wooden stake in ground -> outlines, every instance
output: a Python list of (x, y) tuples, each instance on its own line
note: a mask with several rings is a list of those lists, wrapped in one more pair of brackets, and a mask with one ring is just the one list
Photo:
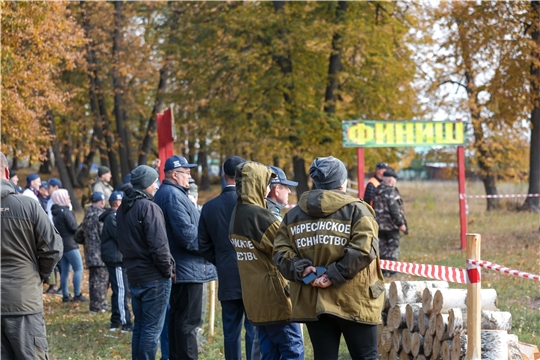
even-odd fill
[[(467, 298), (466, 302), (467, 306), (467, 338), (468, 342), (467, 347), (467, 360), (481, 360), (481, 326), (481, 283), (471, 283), (467, 285)], [(476, 260), (480, 260), (480, 251), (481, 239), (479, 234), (467, 234), (467, 238), (466, 255), (467, 259)]]
[(209, 299), (210, 299), (209, 320), (209, 336), (214, 336), (215, 322), (215, 300), (216, 296), (215, 292), (216, 286), (216, 281), (211, 281), (210, 284)]

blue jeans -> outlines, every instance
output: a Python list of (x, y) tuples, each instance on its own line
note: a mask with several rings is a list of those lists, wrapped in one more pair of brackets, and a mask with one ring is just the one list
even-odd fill
[(245, 339), (246, 355), (247, 360), (259, 360), (260, 357), (252, 357), (252, 352), (255, 333), (254, 332), (255, 328), (247, 318), (242, 299), (221, 301), (224, 339), (225, 360), (229, 360), (242, 359), (241, 344), (241, 338), (242, 320), (243, 320), (246, 331)]
[(132, 359), (137, 360), (154, 360), (156, 356), (159, 337), (163, 327), (167, 306), (169, 302), (171, 287), (171, 279), (162, 279), (143, 284), (129, 284), (132, 297), (132, 306), (135, 319), (134, 324), (132, 342)]
[(81, 295), (81, 287), (83, 267), (82, 258), (79, 249), (74, 249), (63, 254), (63, 256), (61, 259), (61, 285), (63, 297), (69, 297), (68, 281), (71, 270), (73, 268), (74, 273), (72, 282), (73, 280), (74, 295), (76, 296)]
[(166, 313), (163, 328), (160, 337), (160, 344), (162, 356), (161, 355), (161, 360), (169, 360), (169, 350), (168, 329), (168, 320), (169, 316), (170, 304), (167, 304)]
[(258, 326), (260, 345), (262, 356), (262, 360), (304, 360), (304, 346), (299, 323), (289, 323), (287, 324), (262, 326)]

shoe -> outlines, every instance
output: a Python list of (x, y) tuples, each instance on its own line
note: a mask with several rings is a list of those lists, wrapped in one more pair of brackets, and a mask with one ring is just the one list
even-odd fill
[(48, 289), (44, 292), (47, 294), (55, 294), (59, 293), (59, 291), (54, 285), (50, 285)]
[(81, 294), (74, 296), (73, 301), (76, 302), (88, 302), (90, 301)]
[(133, 332), (133, 325), (123, 325), (122, 328), (121, 333), (124, 333)]
[(117, 330), (121, 330), (121, 327), (119, 326), (112, 326), (109, 330), (109, 331), (114, 332), (119, 331)]
[(64, 303), (68, 302), (72, 302), (73, 300), (74, 299), (69, 296), (63, 296), (62, 298), (62, 302)]

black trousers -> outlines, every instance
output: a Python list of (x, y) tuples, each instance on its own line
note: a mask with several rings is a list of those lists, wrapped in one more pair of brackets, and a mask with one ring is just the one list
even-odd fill
[(341, 333), (344, 337), (352, 360), (379, 360), (377, 340), (377, 326), (362, 324), (340, 318), (330, 315), (322, 314), (318, 321), (306, 322), (306, 324), (314, 351), (314, 360), (337, 360), (338, 358)]
[(170, 306), (168, 330), (169, 340), (169, 354), (171, 360), (178, 359), (198, 359), (198, 350), (196, 329), (201, 322), (201, 316), (203, 287), (203, 283), (180, 283), (172, 285), (170, 300)]
[(111, 307), (112, 314), (111, 317), (111, 328), (119, 328), (121, 325), (132, 326), (131, 314), (128, 305), (128, 284), (126, 270), (122, 267), (106, 266), (109, 273), (109, 278), (112, 290)]

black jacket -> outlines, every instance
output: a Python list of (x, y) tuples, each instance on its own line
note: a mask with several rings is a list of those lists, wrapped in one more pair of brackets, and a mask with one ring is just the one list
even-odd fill
[(107, 266), (118, 267), (123, 267), (123, 256), (118, 247), (117, 232), (117, 222), (116, 217), (117, 209), (108, 208), (99, 218), (99, 221), (104, 223), (101, 235), (101, 254), (102, 260)]
[(152, 201), (154, 197), (140, 190), (131, 188), (126, 190), (126, 194), (117, 213), (117, 224), (118, 244), (123, 256), (123, 262), (126, 269), (130, 284), (145, 284), (157, 280), (173, 278), (175, 265), (169, 249), (163, 213), (159, 207)]
[(237, 260), (237, 254), (229, 239), (229, 226), (232, 214), (236, 205), (237, 199), (236, 189), (233, 185), (224, 188), (221, 194), (217, 197), (207, 202), (202, 209), (198, 229), (199, 253), (208, 261), (216, 266), (219, 280), (218, 297), (220, 301), (235, 300), (242, 298), (241, 284)]
[(55, 204), (51, 208), (51, 212), (53, 217), (54, 224), (60, 234), (62, 238), (63, 244), (63, 252), (65, 253), (79, 248), (78, 244), (74, 241), (74, 236), (78, 228), (77, 221), (73, 212), (69, 208), (68, 206), (64, 206)]

